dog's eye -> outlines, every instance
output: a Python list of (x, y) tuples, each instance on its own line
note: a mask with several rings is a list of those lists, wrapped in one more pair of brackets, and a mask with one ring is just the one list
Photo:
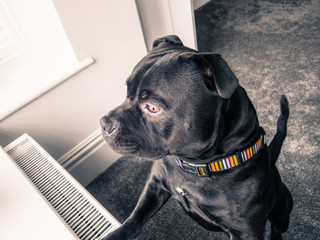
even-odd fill
[(160, 110), (161, 109), (153, 105), (149, 104), (148, 104), (144, 107), (151, 113), (158, 113)]

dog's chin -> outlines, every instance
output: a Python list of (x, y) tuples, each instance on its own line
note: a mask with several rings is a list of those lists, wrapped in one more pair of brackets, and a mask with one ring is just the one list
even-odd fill
[(138, 157), (154, 159), (158, 159), (162, 158), (162, 154), (155, 152), (145, 151), (141, 149), (141, 147), (134, 145), (117, 145), (109, 144), (112, 150), (122, 155), (129, 155)]
[(130, 141), (128, 139), (124, 140), (123, 141), (116, 138), (116, 139), (111, 137), (111, 138), (105, 135), (104, 136), (105, 140), (111, 148), (114, 151), (122, 155), (130, 155), (140, 157), (152, 158), (157, 159), (161, 158), (164, 155), (158, 152), (159, 151), (149, 149), (145, 149), (146, 147), (147, 146), (138, 144), (137, 138)]
[(117, 144), (108, 142), (108, 143), (112, 150), (122, 155), (139, 155), (139, 147), (132, 144)]
[(105, 140), (111, 148), (114, 151), (122, 155), (135, 155), (139, 154), (139, 147), (133, 142), (125, 141), (120, 141), (117, 139), (104, 135), (104, 138)]

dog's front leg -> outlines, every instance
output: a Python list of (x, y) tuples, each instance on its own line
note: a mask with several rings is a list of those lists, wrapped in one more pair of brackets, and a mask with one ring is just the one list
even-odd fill
[(143, 225), (164, 205), (171, 195), (168, 191), (165, 190), (160, 178), (154, 175), (151, 175), (143, 191), (135, 208), (131, 214), (128, 218), (119, 228), (112, 232), (107, 235), (103, 240), (126, 240), (133, 239), (141, 230)]

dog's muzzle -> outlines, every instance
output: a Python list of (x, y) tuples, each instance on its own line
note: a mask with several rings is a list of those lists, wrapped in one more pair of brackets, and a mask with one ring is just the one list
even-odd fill
[(102, 130), (107, 136), (111, 136), (116, 130), (117, 129), (119, 124), (118, 125), (118, 121), (112, 120), (113, 119), (106, 117), (108, 116), (105, 116), (101, 118), (100, 123)]

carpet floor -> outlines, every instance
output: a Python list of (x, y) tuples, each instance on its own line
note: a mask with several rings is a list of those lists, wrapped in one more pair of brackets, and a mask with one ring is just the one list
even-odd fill
[[(288, 135), (284, 143), (277, 165), (283, 181), (292, 193), (294, 201), (294, 205), (289, 231), (282, 237), (289, 240), (297, 240), (306, 239), (311, 240), (320, 239), (320, 185), (319, 148), (320, 136), (319, 117), (320, 98), (319, 94), (320, 64), (320, 0), (271, 0), (267, 1), (247, 0), (215, 0), (208, 3), (196, 11), (195, 16), (199, 51), (220, 53), (230, 66), (247, 92), (257, 111), (260, 123), (267, 133), (267, 139), (271, 139), (276, 130), (276, 124), (279, 112), (279, 102), (281, 94), (285, 94), (289, 100), (290, 110), (290, 116), (288, 124)], [(133, 209), (143, 188), (152, 164), (147, 160), (124, 156), (86, 187), (121, 223), (127, 218)], [(146, 224), (141, 234), (137, 239), (146, 240), (181, 239), (185, 240), (210, 239), (229, 239), (224, 233), (210, 232), (197, 225), (193, 220), (188, 217), (174, 199), (170, 199), (166, 205)]]

